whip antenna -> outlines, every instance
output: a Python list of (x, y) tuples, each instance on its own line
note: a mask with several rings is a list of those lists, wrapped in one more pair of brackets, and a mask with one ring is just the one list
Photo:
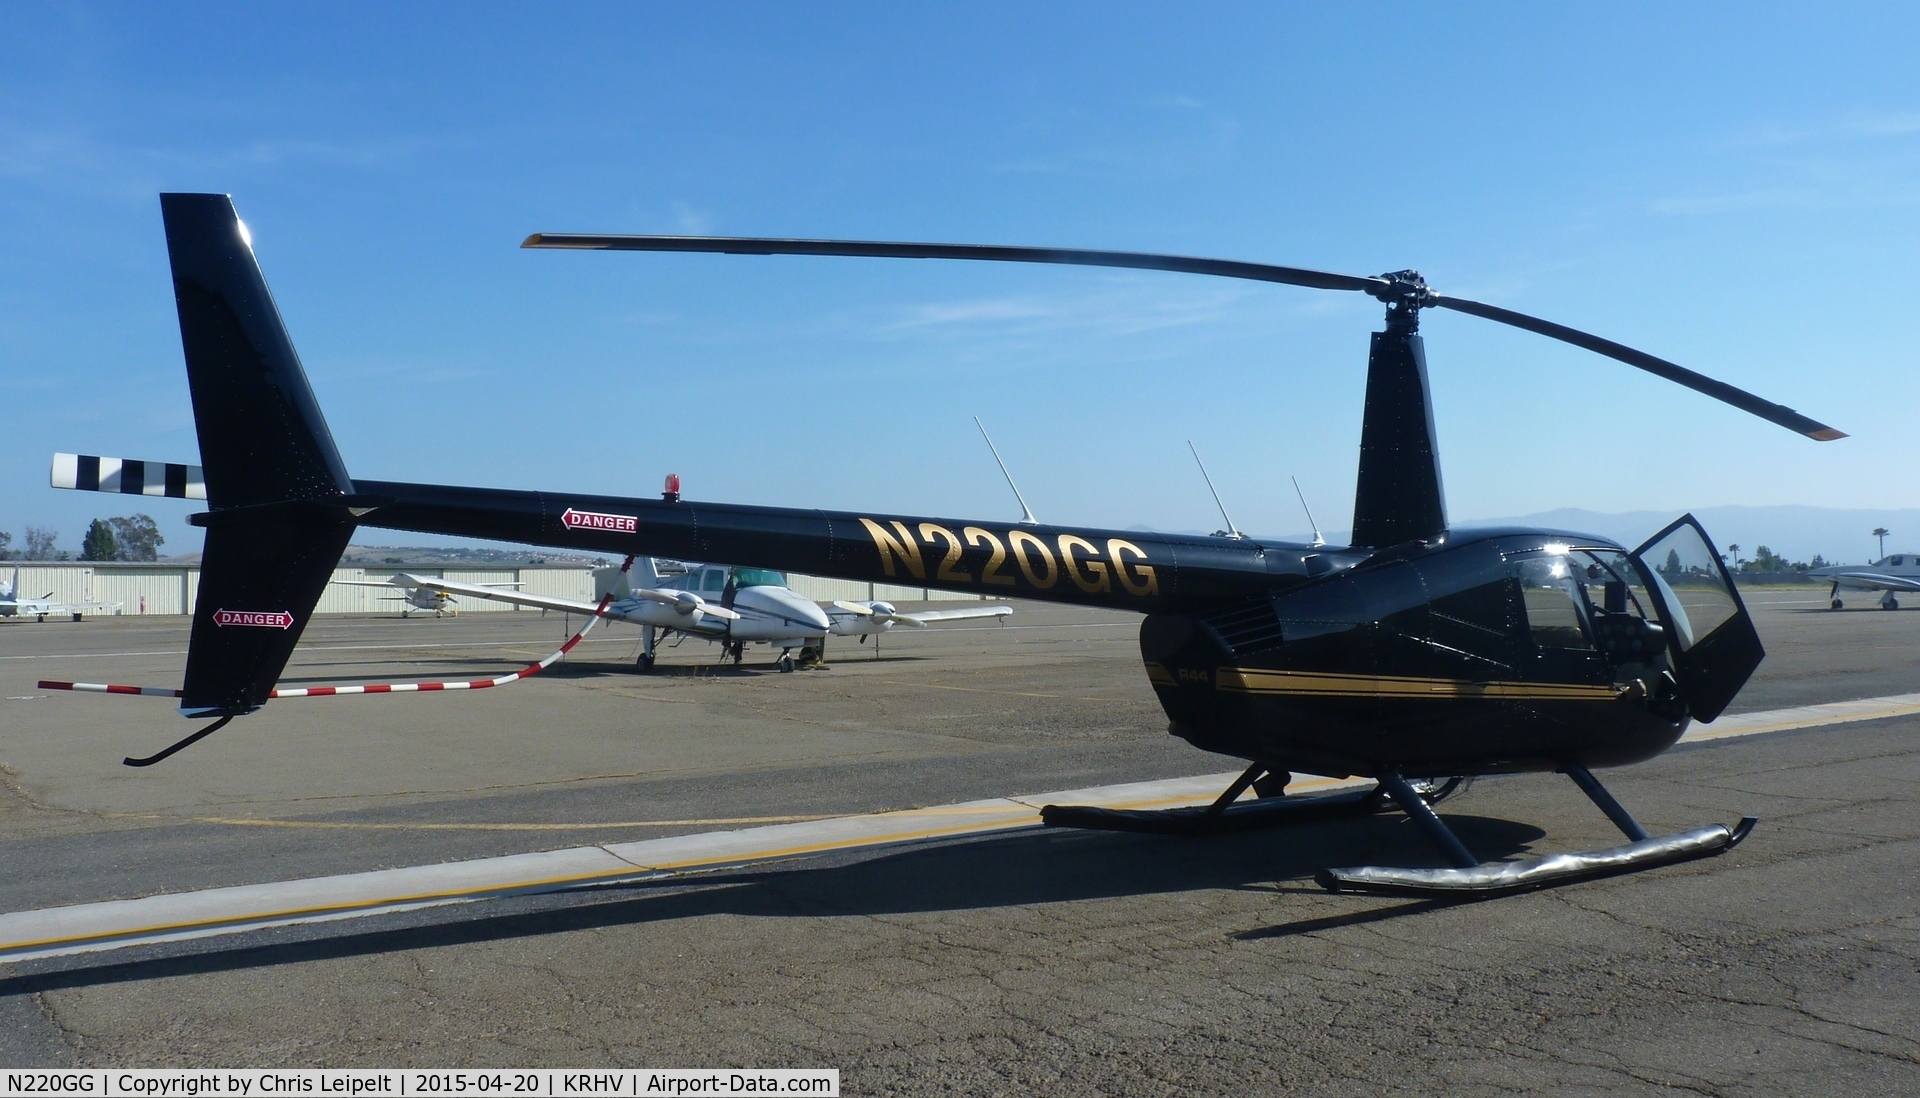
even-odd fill
[(1002, 460), (978, 416), (973, 416), (974, 420), (1014, 494), (1022, 509), (1023, 516), (1020, 522), (1025, 525), (1038, 525), (1039, 521), (1035, 516), (1020, 493), (1003, 460)]
[(1234, 539), (1243, 539), (1247, 536), (1239, 531), (1228, 514), (1192, 441), (1188, 440), (1189, 447), (1216, 503), (1222, 514), (1226, 529), (1215, 532), (1215, 536), (1222, 536)]
[(1298, 497), (1313, 529), (1313, 537), (1312, 546), (1317, 547), (1324, 546), (1326, 542), (1319, 529), (1304, 498), (1304, 495), (1299, 486), (1296, 477), (1290, 476)]

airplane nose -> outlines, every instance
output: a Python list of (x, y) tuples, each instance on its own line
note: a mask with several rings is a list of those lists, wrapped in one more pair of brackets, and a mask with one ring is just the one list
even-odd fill
[(816, 628), (824, 633), (830, 628), (830, 621), (823, 609), (816, 603), (789, 590), (777, 590), (769, 592), (776, 595), (784, 615), (811, 628)]
[(797, 605), (796, 609), (806, 622), (824, 632), (830, 627), (830, 620), (824, 609), (814, 602), (795, 595), (794, 600)]

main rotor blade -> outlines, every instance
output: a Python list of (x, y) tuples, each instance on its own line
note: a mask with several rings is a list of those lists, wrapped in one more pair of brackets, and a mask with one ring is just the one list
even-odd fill
[(1847, 437), (1846, 433), (1823, 424), (1791, 409), (1633, 348), (1559, 324), (1500, 307), (1432, 293), (1426, 303), (1514, 326), (1562, 341), (1617, 360), (1709, 396), (1818, 441), (1829, 441)]
[(1249, 262), (1148, 253), (1013, 246), (773, 238), (622, 235), (534, 233), (523, 242), (523, 249), (615, 250), (769, 255), (780, 254), (865, 257), (926, 258), (1056, 264), (1155, 270), (1210, 275), (1333, 290), (1368, 291), (1387, 288), (1388, 280)]

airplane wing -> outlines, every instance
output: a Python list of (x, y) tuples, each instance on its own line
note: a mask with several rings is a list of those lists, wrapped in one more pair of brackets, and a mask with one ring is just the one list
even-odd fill
[(876, 623), (895, 622), (915, 628), (923, 628), (931, 622), (1011, 615), (1012, 608), (1004, 605), (982, 606), (951, 610), (906, 613), (895, 610), (883, 610), (876, 602), (850, 602), (836, 599), (831, 605), (830, 615), (837, 613), (873, 619)]
[(923, 622), (929, 622), (996, 617), (1004, 618), (1012, 613), (1012, 607), (1004, 605), (988, 605), (961, 609), (913, 612), (912, 617)]
[(331, 584), (380, 588), (395, 588), (396, 584), (386, 581), (363, 581), (341, 580), (329, 580)]
[(1869, 584), (1895, 590), (1920, 591), (1920, 578), (1896, 576), (1882, 573), (1860, 571), (1833, 573), (1832, 578), (1838, 581), (1856, 584)]
[[(399, 577), (413, 584), (458, 595), (579, 614), (593, 614), (599, 607), (594, 603), (457, 582), (404, 575)], [(702, 603), (703, 618), (710, 615), (714, 621), (694, 621), (689, 614), (683, 622), (670, 616), (660, 620), (645, 614), (637, 615), (608, 610), (607, 617), (696, 633), (724, 633), (726, 628), (718, 619), (738, 618), (737, 612), (713, 603)], [(682, 593), (635, 589), (632, 595), (671, 607), (677, 603)]]
[(419, 587), (482, 599), (580, 614), (593, 614), (598, 607), (595, 603), (567, 599), (554, 596), (535, 595), (502, 588), (464, 583), (435, 578), (401, 574), (395, 578), (407, 587)]

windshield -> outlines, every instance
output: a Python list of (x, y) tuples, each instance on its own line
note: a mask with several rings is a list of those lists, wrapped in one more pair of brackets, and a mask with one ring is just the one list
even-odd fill
[(732, 579), (737, 589), (758, 586), (767, 586), (786, 587), (785, 575), (773, 570), (754, 568), (735, 568), (732, 573)]
[(1626, 553), (1611, 548), (1577, 548), (1558, 544), (1513, 558), (1521, 588), (1529, 634), (1536, 645), (1555, 648), (1591, 649), (1600, 619), (1653, 619), (1648, 609), (1653, 603)]

